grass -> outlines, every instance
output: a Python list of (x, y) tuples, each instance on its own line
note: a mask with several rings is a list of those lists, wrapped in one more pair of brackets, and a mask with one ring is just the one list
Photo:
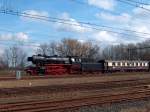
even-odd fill
[[(0, 70), (0, 77), (3, 76), (1, 77), (6, 76), (16, 76), (16, 72), (13, 70)], [(26, 76), (24, 75), (28, 75), (23, 71), (21, 71), (21, 75)]]

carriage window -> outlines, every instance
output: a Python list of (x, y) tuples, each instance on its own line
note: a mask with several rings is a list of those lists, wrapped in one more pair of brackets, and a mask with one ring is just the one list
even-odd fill
[(140, 66), (142, 66), (142, 63), (140, 63)]
[(118, 66), (120, 66), (120, 62), (118, 62)]
[(134, 66), (134, 62), (132, 62), (131, 65)]
[(115, 62), (112, 62), (112, 65), (115, 66)]
[(138, 62), (136, 62), (136, 66), (138, 66)]
[(129, 66), (129, 63), (127, 61), (127, 66)]
[(125, 62), (124, 63), (123, 61), (122, 66), (125, 66)]

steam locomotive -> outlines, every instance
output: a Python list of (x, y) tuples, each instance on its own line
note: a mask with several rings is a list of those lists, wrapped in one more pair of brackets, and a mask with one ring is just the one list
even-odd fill
[(31, 66), (25, 69), (28, 74), (34, 75), (38, 74), (51, 75), (55, 75), (72, 74), (91, 73), (97, 73), (114, 72), (122, 72), (141, 71), (147, 71), (147, 73), (150, 69), (150, 62), (148, 61), (124, 61), (126, 60), (121, 61), (103, 60), (96, 61), (92, 60), (92, 59), (69, 56), (64, 57), (56, 56), (48, 56), (36, 55), (31, 56), (33, 57), (28, 57), (28, 61), (33, 62), (31, 63), (35, 66)]

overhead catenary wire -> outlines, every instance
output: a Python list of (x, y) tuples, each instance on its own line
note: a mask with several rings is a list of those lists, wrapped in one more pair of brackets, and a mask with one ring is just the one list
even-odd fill
[[(0, 45), (4, 45), (8, 46), (8, 43), (9, 43), (12, 45), (13, 42), (13, 45), (17, 45), (27, 46), (40, 47), (39, 45), (35, 45), (38, 43), (31, 41), (21, 41), (14, 39), (6, 40), (8, 39), (4, 39), (0, 40)], [(16, 32), (9, 29), (5, 30), (7, 29), (4, 29), (0, 28), (0, 31), (4, 31), (12, 33), (16, 33)], [(7, 42), (7, 43), (1, 43), (3, 42)], [(14, 43), (15, 43), (16, 44), (14, 44)]]
[[(78, 4), (87, 6), (95, 8), (97, 8), (93, 5), (88, 4), (88, 2), (86, 2), (79, 0), (81, 1), (77, 0), (69, 0), (67, 1), (73, 2)], [(99, 8), (102, 10), (106, 12), (112, 13), (118, 15), (122, 12), (118, 12), (114, 11), (116, 12), (109, 10), (107, 10), (103, 8)]]
[[(14, 39), (6, 40), (8, 39), (0, 39), (0, 42), (13, 42), (11, 41), (16, 42), (19, 44), (24, 44), (24, 43), (28, 44), (26, 43), (30, 44), (28, 43), (32, 44), (38, 44), (34, 41), (39, 41), (37, 40), (33, 40), (33, 39), (29, 41), (28, 40), (26, 41), (21, 41)], [(11, 29), (6, 28), (8, 29), (4, 28), (1, 28), (0, 26), (0, 32), (2, 31), (3, 32), (16, 33), (14, 34), (19, 33)], [(35, 33), (28, 33), (26, 34), (38, 35), (42, 35), (42, 37), (46, 35), (48, 37), (54, 37), (55, 38), (59, 36), (57, 35), (58, 36), (54, 35), (47, 35), (49, 34), (45, 35), (47, 34)], [(57, 40), (52, 39), (50, 40), (49, 38), (50, 42), (53, 42), (53, 43)], [(68, 38), (72, 36), (69, 35), (67, 36), (61, 37), (64, 38)], [(89, 41), (94, 41), (92, 40), (86, 40)], [(48, 42), (47, 39), (46, 42)], [(1, 35), (2, 34), (0, 34), (0, 35)], [(52, 40), (53, 41), (51, 41), (51, 40)], [(7, 44), (6, 43), (6, 45), (7, 45)], [(33, 45), (33, 46), (34, 46), (35, 45)]]
[[(109, 26), (101, 25), (89, 22), (79, 21), (78, 22), (78, 23), (86, 25), (90, 25), (104, 28), (116, 29), (119, 30), (132, 32), (141, 34), (150, 35), (150, 33), (143, 32), (139, 32), (137, 31), (131, 30), (120, 28), (113, 27)], [(59, 21), (72, 22), (74, 22), (68, 19), (63, 19), (54, 17), (40, 16), (38, 15), (40, 17), (43, 19), (43, 18), (50, 19), (54, 19), (55, 21), (55, 19)], [(32, 14), (25, 13), (21, 13), (23, 14), (31, 16), (31, 15)], [(37, 15), (32, 15), (32, 16), (37, 17)], [(73, 25), (74, 25), (74, 24), (73, 23)]]
[[(26, 42), (25, 44), (25, 42), (21, 43), (23, 42), (19, 43), (16, 41), (11, 41), (10, 45), (19, 45), (29, 47), (40, 47), (40, 45), (38, 45)], [(8, 42), (6, 43), (2, 43), (2, 41), (0, 41), (0, 45), (3, 45), (8, 46)], [(3, 40), (3, 42), (4, 42), (4, 41)], [(17, 42), (17, 43), (16, 44), (16, 42)]]
[[(68, 19), (64, 19), (53, 17), (42, 16), (40, 15), (41, 16), (37, 15), (32, 15), (25, 12), (21, 12), (10, 10), (9, 11), (6, 7), (6, 10), (1, 10), (0, 9), (1, 13), (5, 11), (6, 11), (7, 15), (10, 11), (11, 15), (12, 13), (16, 15), (17, 13), (20, 14), (22, 15), (20, 16), (34, 16), (31, 18), (39, 19), (43, 19), (44, 20), (49, 19), (47, 20), (51, 19), (51, 21), (55, 22), (55, 20), (63, 21), (68, 22), (74, 22)], [(150, 33), (143, 32), (139, 32), (134, 30), (131, 30), (120, 28), (108, 26), (96, 24), (89, 22), (79, 21), (77, 22), (85, 25), (91, 25), (100, 27), (105, 28), (117, 29), (118, 30), (127, 31), (137, 33), (143, 34), (150, 35)], [(140, 4), (144, 3), (143, 4), (145, 3), (131, 0), (125, 0), (127, 1), (122, 0), (118, 0), (116, 1), (125, 2), (130, 1), (134, 3), (142, 3)], [(86, 4), (88, 4), (86, 2), (74, 0), (68, 0), (71, 1), (79, 3)], [(135, 5), (137, 4), (133, 4), (131, 5)], [(139, 7), (141, 6), (137, 6), (135, 7)], [(127, 2), (130, 4), (132, 3)], [(143, 8), (142, 6), (141, 8)], [(146, 9), (145, 7), (144, 9)], [(146, 10), (149, 10), (150, 11), (149, 9)]]
[[(149, 12), (150, 12), (150, 9), (143, 7), (143, 5), (150, 5), (150, 4), (136, 1), (128, 0), (115, 0), (129, 5), (140, 8)], [(86, 2), (75, 0), (68, 0), (74, 2), (81, 4), (88, 5), (90, 5)], [(115, 13), (118, 14), (120, 13)], [(110, 10), (109, 12), (111, 12)], [(114, 13), (113, 11), (112, 13)], [(103, 10), (104, 10), (104, 9), (103, 8)], [(108, 11), (108, 10), (107, 9), (107, 11)]]
[[(37, 35), (38, 36), (42, 36), (42, 38), (52, 37), (57, 38), (60, 36), (58, 35), (50, 35), (52, 34), (48, 35), (50, 34), (39, 33), (35, 32), (37, 33), (33, 32), (22, 32), (28, 35), (30, 35), (31, 33), (32, 36)], [(20, 33), (20, 31), (17, 32), (11, 29), (5, 28), (0, 27), (0, 32), (3, 31), (3, 32), (7, 32), (15, 34)], [(71, 37), (71, 35), (66, 35), (68, 36), (62, 37), (64, 38)], [(51, 40), (49, 41), (53, 40), (54, 42), (54, 39), (48, 38), (48, 40)]]
[(137, 7), (142, 9), (148, 12), (149, 13), (150, 13), (150, 9), (146, 8), (142, 6), (140, 5), (142, 4), (136, 4), (135, 2), (131, 2), (128, 0), (127, 1), (121, 0), (115, 0), (126, 4), (127, 4), (131, 6)]
[[(43, 20), (43, 21), (52, 22), (64, 24), (70, 25), (79, 26), (81, 27), (81, 25), (75, 23), (70, 21), (65, 20), (61, 19), (63, 20), (58, 20), (59, 18), (58, 19), (54, 19), (47, 17), (46, 18), (43, 16), (34, 15), (23, 13), (10, 10), (0, 10), (0, 13), (10, 14), (11, 15), (21, 16), (29, 18)], [(128, 36), (134, 36), (132, 34), (129, 34), (121, 32), (111, 30), (99, 28), (90, 26), (86, 26), (89, 25), (90, 25), (90, 23), (88, 24), (83, 24), (82, 27), (85, 26), (83, 27), (87, 28), (92, 29), (100, 31), (107, 31), (112, 33), (125, 35)], [(139, 37), (144, 38), (146, 37), (140, 36), (136, 36), (134, 37)], [(150, 36), (150, 34), (148, 34), (146, 35)], [(140, 33), (139, 31), (138, 33)], [(142, 32), (141, 34), (143, 34)], [(147, 33), (143, 33), (145, 34)]]
[[(19, 12), (11, 10), (0, 10), (0, 13), (4, 13), (9, 14), (11, 13), (13, 15), (18, 15), (19, 13), (20, 16), (29, 17), (34, 19), (38, 19), (46, 21), (57, 22), (61, 23), (68, 22), (66, 24), (78, 26), (81, 26), (74, 23), (73, 22), (73, 21), (68, 19), (64, 19), (53, 17), (43, 16), (39, 15), (41, 16), (37, 15), (34, 15), (23, 12)], [(85, 25), (90, 25), (99, 27), (104, 28), (117, 29), (115, 30), (127, 31), (137, 33), (146, 35), (150, 35), (150, 33), (142, 32), (140, 32), (133, 30), (126, 29), (114, 27), (103, 25), (95, 24), (90, 22), (78, 21), (78, 23)]]
[[(22, 41), (12, 40), (0, 40), (0, 45), (5, 45), (3, 46), (9, 47), (9, 45), (14, 45), (14, 46), (18, 45), (30, 47), (40, 47), (40, 45), (36, 45), (36, 42), (35, 44), (32, 42), (22, 42), (24, 41), (20, 42)], [(6, 42), (7, 42), (7, 43), (6, 44)]]
[[(138, 1), (128, 0), (124, 0), (127, 1), (138, 4), (143, 5), (150, 5), (149, 3), (146, 3)], [(82, 4), (88, 5), (88, 3), (83, 1), (75, 0), (70, 0), (68, 1), (76, 2)]]
[[(88, 2), (81, 1), (77, 0), (68, 0), (68, 1), (76, 3), (81, 5), (85, 5), (90, 7), (91, 6), (96, 7), (93, 5), (89, 5)], [(150, 4), (144, 3), (143, 2), (143, 5), (140, 1), (138, 5), (136, 3), (134, 3), (134, 2), (130, 4), (129, 2), (127, 1), (123, 1), (128, 3), (125, 4), (129, 3), (128, 5), (131, 5), (135, 7), (139, 7), (137, 6), (139, 5), (142, 5), (138, 8), (142, 8), (144, 4), (146, 5), (150, 5)], [(119, 12), (115, 10), (116, 11), (107, 10), (103, 8), (100, 9), (103, 10), (106, 12), (111, 13), (117, 15), (119, 15), (123, 12)], [(139, 19), (136, 17), (136, 19), (140, 21), (144, 21), (144, 23), (149, 24), (150, 24), (150, 22)], [(120, 2), (123, 0), (118, 0)], [(114, 26), (113, 28), (115, 29)], [(130, 1), (132, 0), (128, 0)], [(122, 14), (122, 16), (123, 16), (123, 15)], [(140, 4), (140, 3), (141, 3), (141, 4)]]
[[(0, 45), (5, 45), (5, 46), (8, 46), (8, 43), (11, 43), (12, 44), (12, 43), (17, 43), (12, 45), (16, 45), (17, 44), (17, 45), (29, 46), (30, 47), (30, 46), (33, 46), (33, 47), (40, 47), (41, 44), (34, 41), (38, 41), (38, 40), (34, 40), (33, 39), (29, 41), (20, 41), (15, 39), (9, 39), (8, 41), (7, 39), (0, 39)], [(4, 28), (0, 28), (0, 31), (9, 32), (9, 33), (17, 33), (17, 32), (10, 29), (4, 29)], [(56, 38), (56, 36), (53, 35), (46, 35), (51, 37), (52, 36)], [(38, 33), (36, 35), (40, 35)], [(67, 38), (67, 37), (64, 37), (64, 38)], [(36, 45), (36, 44), (39, 44), (39, 45)], [(46, 42), (48, 41), (46, 40)], [(2, 42), (4, 42), (3, 44)], [(5, 43), (6, 41), (7, 43)], [(53, 41), (54, 42), (54, 40)], [(34, 33), (35, 34), (35, 33)], [(44, 34), (43, 35), (44, 35)], [(69, 36), (68, 36), (69, 37)]]
[[(49, 20), (52, 22), (56, 22), (56, 19), (57, 21), (58, 19), (57, 23), (58, 21), (60, 23), (61, 20), (61, 24), (63, 22), (65, 21), (66, 22), (70, 22), (68, 23), (72, 22), (74, 22), (68, 19), (64, 19), (53, 17), (42, 16), (40, 15), (41, 16), (37, 15), (32, 15), (25, 12), (21, 12), (10, 10), (7, 8), (3, 10), (0, 10), (1, 13), (5, 13), (9, 14), (10, 13), (16, 15), (18, 14), (25, 17), (30, 16), (35, 19), (41, 19), (46, 21)], [(78, 21), (78, 23), (85, 25), (90, 25), (103, 28), (106, 28), (118, 30), (132, 32), (140, 34), (149, 35), (150, 35), (150, 33), (144, 32), (140, 32), (133, 30), (126, 29), (114, 27), (103, 25), (95, 24), (90, 22)], [(80, 3), (86, 4), (86, 3), (82, 1), (82, 3), (81, 1), (73, 0), (68, 0), (70, 1), (79, 2)], [(70, 25), (74, 25), (76, 24), (72, 24)]]
[(146, 3), (138, 1), (130, 0), (125, 0), (127, 1), (138, 4), (139, 5), (150, 5), (149, 3)]

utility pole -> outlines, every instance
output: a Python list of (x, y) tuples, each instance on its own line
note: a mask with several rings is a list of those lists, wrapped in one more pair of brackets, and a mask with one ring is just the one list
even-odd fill
[(128, 49), (128, 59), (131, 60), (131, 49)]
[(13, 68), (14, 73), (16, 74), (16, 70), (17, 60), (16, 48), (14, 47), (12, 48), (10, 48), (10, 49), (12, 53), (12, 65), (11, 65)]

